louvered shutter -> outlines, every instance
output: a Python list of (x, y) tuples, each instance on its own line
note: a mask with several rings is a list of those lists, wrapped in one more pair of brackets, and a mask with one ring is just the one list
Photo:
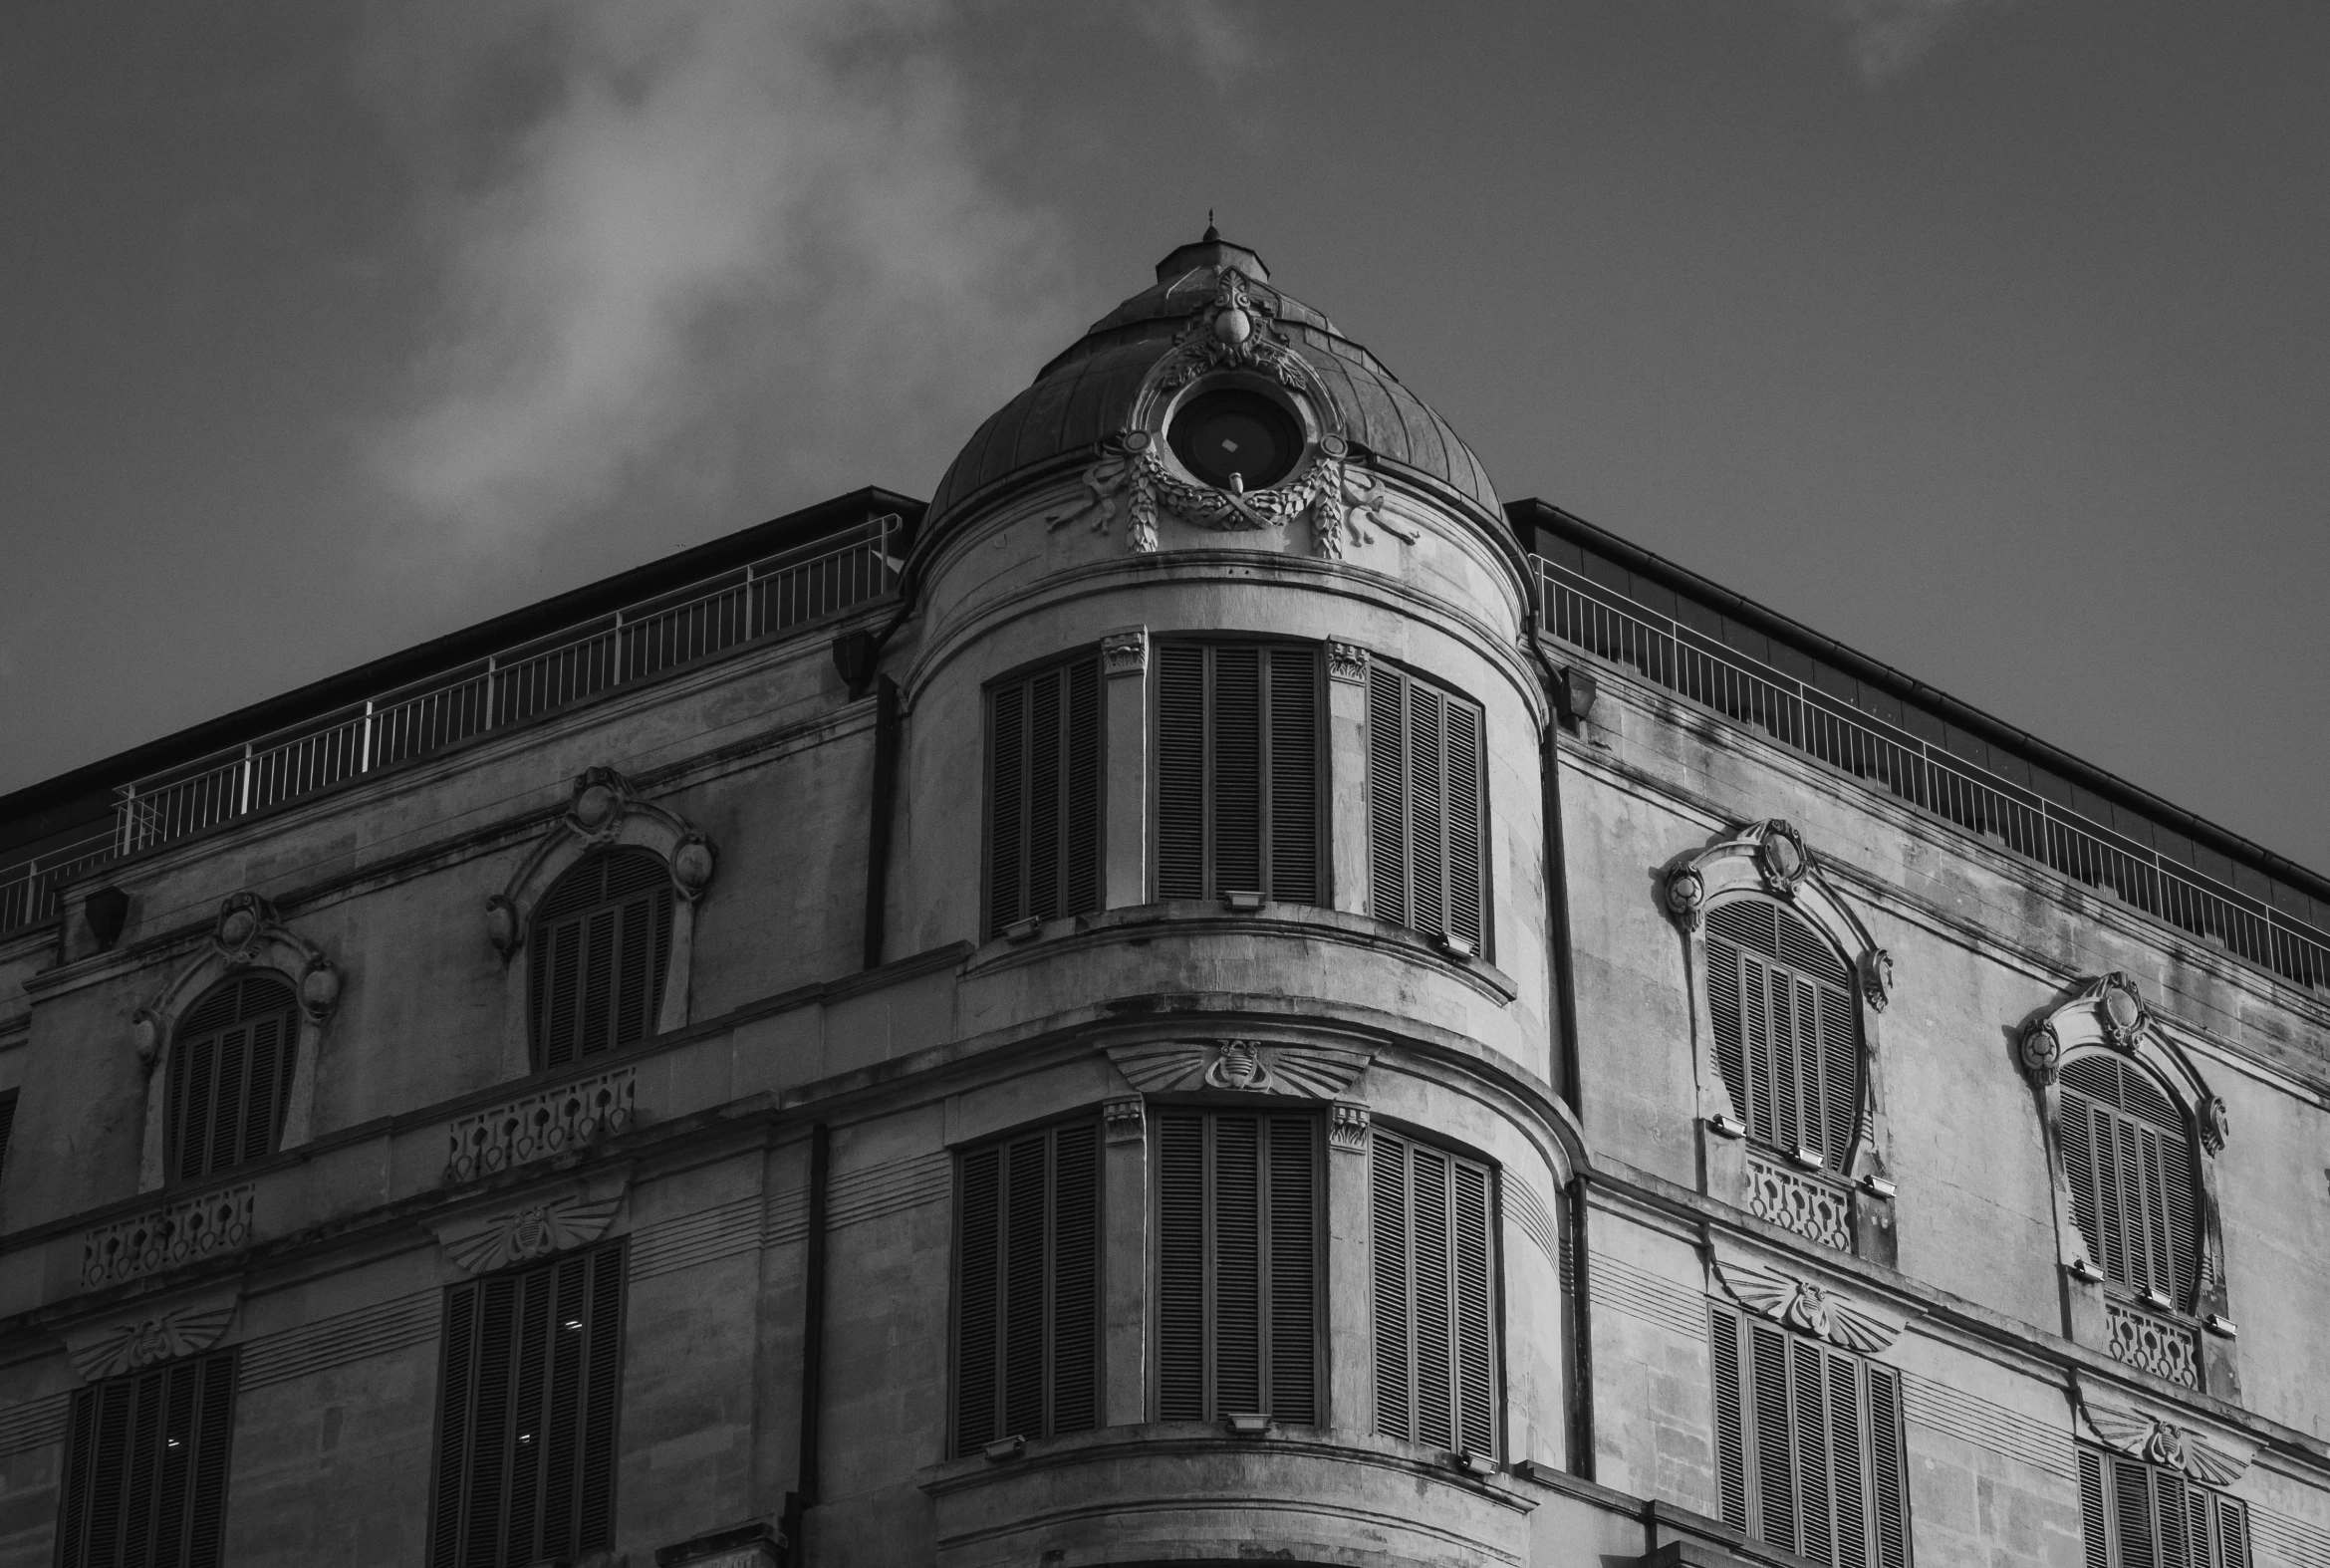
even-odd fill
[(2111, 1568), (2112, 1557), (2102, 1458), (2093, 1450), (2081, 1446), (2078, 1452), (2085, 1568)]
[(275, 1151), (287, 1109), (299, 1016), (296, 996), (289, 981), (271, 972), (256, 972), (223, 981), (193, 1006), (176, 1029), (169, 1068), (166, 1120), (169, 1171), (179, 1179), (197, 1179), (263, 1158)]
[(1909, 1535), (1899, 1379), (1892, 1370), (1718, 1305), (1709, 1304), (1718, 1492), (1725, 1521), (1770, 1544), (1843, 1568), (1909, 1568)]
[(223, 1560), (223, 1532), (237, 1353), (231, 1350), (172, 1361), (76, 1392), (71, 1415), (59, 1516), (57, 1559), (62, 1568), (128, 1568), (131, 1565), (169, 1564), (179, 1568), (216, 1568)]
[(2086, 1568), (2250, 1568), (2244, 1505), (2188, 1479), (2181, 1471), (2117, 1453), (2103, 1453), (2082, 1445), (2078, 1450)]
[(1318, 654), (1314, 649), (1289, 645), (1204, 645), (1164, 643), (1157, 651), (1157, 886), (1160, 899), (1213, 899), (1235, 893), (1256, 894), (1281, 902), (1318, 903), (1321, 899), (1322, 744)]
[(1485, 953), (1488, 933), (1484, 715), (1478, 706), (1381, 661), (1374, 661), (1369, 674), (1370, 828), (1373, 914), (1434, 935), (1446, 933)]
[(1860, 1126), (1862, 1050), (1858, 1011), (1849, 971), (1823, 937), (1796, 914), (1760, 897), (1726, 900), (1708, 913), (1705, 928), (1709, 1022), (1716, 1068), (1752, 1140), (1791, 1156), (1809, 1150), (1833, 1174), (1844, 1174)]
[(1378, 1431), (1407, 1440), (1486, 1454), (1495, 1451), (1496, 1408), (1490, 1177), (1486, 1168), (1379, 1129), (1373, 1135), (1372, 1213)]
[(568, 1066), (580, 1058), (636, 1044), (653, 1035), (660, 1012), (670, 947), (674, 900), (667, 863), (649, 850), (629, 847), (591, 853), (562, 876), (536, 908), (531, 920), (529, 971), (531, 1034), (536, 1069)]
[(1081, 1122), (973, 1149), (962, 1155), (958, 1192), (954, 1451), (971, 1454), (1001, 1437), (1034, 1437), (1097, 1426), (1100, 1313), (1099, 1143), (1097, 1126)]
[(12, 1137), (12, 1131), (21, 1092), (13, 1089), (0, 1094), (0, 1173), (4, 1173), (7, 1153)]
[(621, 1372), (624, 1250), (618, 1242), (452, 1287), (445, 1305), (431, 1561), (438, 1568), (510, 1568), (602, 1549), (612, 1542), (614, 1473)]
[(2141, 1069), (2098, 1052), (2074, 1058), (2061, 1073), (2057, 1128), (2076, 1224), (2105, 1277), (2138, 1292), (2160, 1290), (2178, 1310), (2193, 1311), (2200, 1270), (2201, 1242), (2195, 1158), (2181, 1112)]
[(988, 822), (988, 930), (994, 933), (1023, 918), (1047, 919), (1096, 912), (1101, 906), (1101, 677), (1098, 659), (1086, 657), (1002, 684), (990, 690)]
[(1316, 1117), (1169, 1110), (1155, 1117), (1160, 1420), (1210, 1421), (1234, 1414), (1268, 1414), (1287, 1424), (1313, 1425), (1322, 1417), (1319, 1323), (1321, 1245), (1319, 1132)]

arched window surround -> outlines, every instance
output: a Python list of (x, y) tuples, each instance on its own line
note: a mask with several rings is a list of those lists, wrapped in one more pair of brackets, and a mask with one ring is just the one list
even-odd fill
[[(1747, 899), (1769, 900), (1800, 915), (1838, 954), (1846, 970), (1860, 1038), (1860, 1097), (1856, 1133), (1832, 1200), (1842, 1209), (1849, 1184), (1850, 1217), (1836, 1222), (1849, 1230), (1852, 1252), (1889, 1266), (1896, 1258), (1893, 1184), (1880, 1023), (1893, 989), (1893, 961), (1826, 878), (1794, 825), (1778, 818), (1747, 825), (1669, 869), (1664, 886), (1665, 905), (1683, 934), (1703, 1186), (1708, 1194), (1752, 1210), (1750, 1159), (1741, 1108), (1735, 1106), (1717, 1064), (1708, 982), (1706, 915), (1726, 903)], [(1808, 1234), (1818, 1227), (1793, 1226)]]
[(222, 903), (210, 935), (152, 998), (132, 1015), (132, 1041), (147, 1078), (139, 1182), (140, 1191), (156, 1190), (166, 1181), (167, 1094), (176, 1031), (185, 1013), (219, 981), (256, 967), (279, 971), (299, 999), (299, 1022), (279, 1151), (306, 1143), (312, 1136), (315, 1074), (323, 1033), (338, 1006), (344, 975), (322, 949), (287, 927), (270, 902), (253, 891), (234, 894)]
[[(653, 1033), (660, 1035), (684, 1027), (689, 1020), (694, 916), (716, 869), (716, 854), (708, 837), (661, 804), (643, 798), (631, 780), (611, 767), (591, 767), (573, 781), (570, 805), (520, 865), (503, 890), (486, 899), (486, 935), (506, 966), (504, 1065), (509, 1077), (525, 1077), (532, 1072), (527, 964), (516, 961), (528, 942), (534, 911), (562, 876), (594, 851), (622, 847), (644, 848), (656, 854), (670, 870), (673, 893), (672, 928), (661, 1003)], [(582, 1064), (569, 1064), (565, 1071), (582, 1071)]]
[(2052, 1197), (2066, 1312), (2066, 1332), (2075, 1340), (2119, 1355), (2125, 1337), (2115, 1319), (2142, 1305), (2134, 1296), (2111, 1285), (2077, 1225), (2061, 1131), (2063, 1068), (2087, 1056), (2115, 1057), (2150, 1078), (2182, 1116), (2198, 1186), (2199, 1254), (2193, 1298), (2155, 1315), (2195, 1330), (2197, 1384), (2203, 1391), (2237, 1401), (2239, 1388), (2224, 1261), (2217, 1162), (2229, 1133), (2225, 1102), (2212, 1091), (2167, 1019), (2148, 1003), (2133, 978), (2121, 970), (2081, 980), (2070, 997), (2030, 1022), (2021, 1035), (2020, 1061), (2038, 1102)]

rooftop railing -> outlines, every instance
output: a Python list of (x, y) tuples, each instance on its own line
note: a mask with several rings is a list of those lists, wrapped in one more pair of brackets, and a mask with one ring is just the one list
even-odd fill
[(1535, 557), (1542, 625), (1557, 640), (1629, 668), (1647, 680), (2056, 872), (2306, 988), (2330, 989), (2330, 934), (2006, 779), (1974, 769), (1945, 752), (1567, 569)]
[(897, 588), (899, 517), (891, 515), (344, 708), (187, 764), (117, 787), (116, 823), (111, 832), (0, 871), (0, 933), (58, 915), (65, 882), (110, 859), (154, 847), (365, 774), (426, 756), (448, 746), (759, 639), (802, 629), (885, 596)]

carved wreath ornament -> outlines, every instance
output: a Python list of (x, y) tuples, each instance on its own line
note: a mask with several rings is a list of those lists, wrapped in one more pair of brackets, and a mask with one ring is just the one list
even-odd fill
[[(1157, 517), (1161, 506), (1194, 526), (1220, 532), (1280, 530), (1297, 517), (1309, 521), (1314, 555), (1339, 560), (1348, 545), (1372, 543), (1371, 525), (1413, 546), (1422, 536), (1387, 515), (1388, 494), (1380, 480), (1360, 467), (1347, 438), (1332, 432), (1321, 435), (1311, 465), (1287, 484), (1252, 491), (1216, 489), (1186, 482), (1165, 465), (1156, 432), (1130, 427), (1102, 439), (1100, 457), (1081, 478), (1090, 499), (1046, 517), (1052, 531), (1089, 516), (1094, 533), (1107, 533), (1122, 503), (1127, 515), (1127, 546), (1136, 554), (1158, 551)], [(1173, 348), (1151, 374), (1150, 391), (1166, 394), (1214, 371), (1243, 371), (1267, 376), (1322, 411), (1335, 408), (1324, 385), (1275, 324), (1275, 308), (1251, 292), (1242, 273), (1224, 266), (1212, 301), (1180, 329)]]

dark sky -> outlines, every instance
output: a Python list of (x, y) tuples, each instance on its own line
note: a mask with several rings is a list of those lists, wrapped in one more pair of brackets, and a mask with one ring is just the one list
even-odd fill
[(114, 6), (86, 1), (15, 9), (0, 59), (0, 789), (13, 788), (466, 623), (869, 482), (924, 495), (976, 421), (1206, 220), (1263, 251), (1281, 282), (1372, 347), (1474, 443), (1506, 497), (1542, 495), (2313, 866), (2330, 868), (2320, 783), (2330, 760), (2330, 571), (2329, 6), (2105, 0), (1645, 0), (1503, 5), (819, 3), (784, 6)]

